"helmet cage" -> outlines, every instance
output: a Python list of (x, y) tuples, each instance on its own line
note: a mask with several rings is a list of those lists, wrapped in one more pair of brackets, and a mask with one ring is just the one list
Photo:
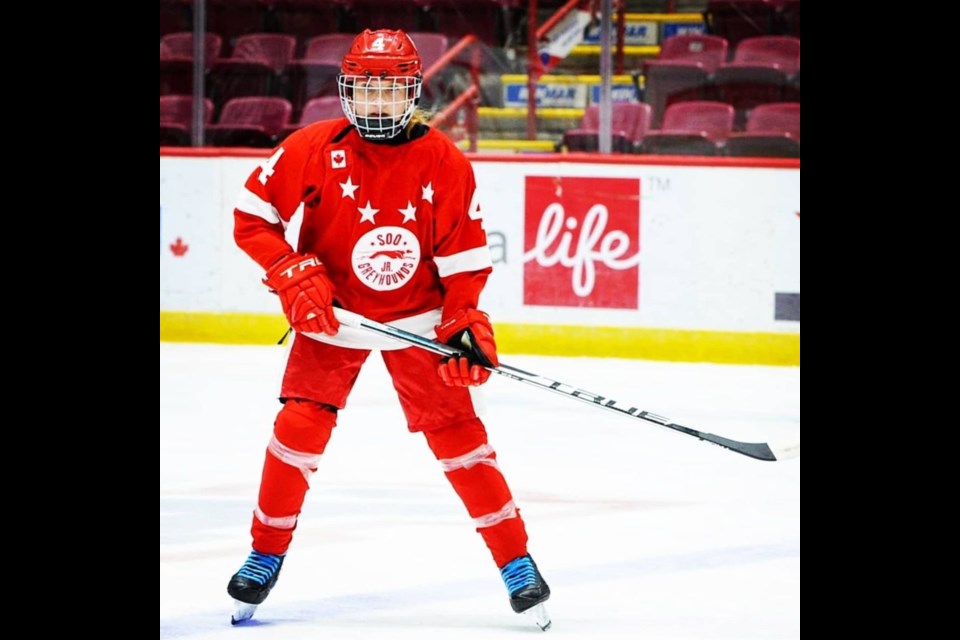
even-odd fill
[(365, 139), (378, 140), (390, 139), (398, 135), (410, 121), (419, 102), (422, 86), (422, 77), (418, 74), (414, 76), (394, 75), (383, 75), (375, 77), (368, 73), (362, 75), (340, 74), (338, 78), (338, 87), (342, 108), (348, 119)]

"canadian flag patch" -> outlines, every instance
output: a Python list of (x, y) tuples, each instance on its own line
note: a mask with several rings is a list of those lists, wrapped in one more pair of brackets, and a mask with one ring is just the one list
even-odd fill
[(331, 166), (333, 168), (343, 168), (347, 166), (346, 158), (346, 154), (344, 150), (333, 150), (330, 152)]

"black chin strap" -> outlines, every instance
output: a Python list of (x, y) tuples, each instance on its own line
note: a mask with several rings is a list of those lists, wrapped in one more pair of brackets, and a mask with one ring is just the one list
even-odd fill
[(408, 128), (404, 128), (394, 137), (386, 139), (364, 139), (373, 143), (394, 146), (406, 143), (417, 139), (424, 136), (429, 130), (428, 126), (422, 123), (418, 123), (409, 128), (409, 136), (408, 133)]

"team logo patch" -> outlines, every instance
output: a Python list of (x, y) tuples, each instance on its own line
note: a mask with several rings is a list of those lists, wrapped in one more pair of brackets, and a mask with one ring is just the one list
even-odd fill
[(354, 246), (352, 254), (352, 265), (355, 274), (360, 281), (370, 288), (377, 291), (388, 291), (400, 288), (410, 280), (420, 264), (421, 257), (419, 240), (412, 232), (401, 227), (388, 226), (375, 228), (363, 235)]
[(331, 168), (343, 168), (347, 167), (346, 154), (344, 150), (337, 149), (335, 150), (331, 150), (330, 154), (331, 164)]
[(640, 180), (634, 178), (564, 177), (527, 176), (526, 180), (524, 236), (524, 305), (638, 309), (640, 248)]

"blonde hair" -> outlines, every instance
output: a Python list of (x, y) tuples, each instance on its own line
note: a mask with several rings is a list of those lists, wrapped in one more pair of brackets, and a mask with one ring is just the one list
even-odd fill
[(409, 135), (414, 127), (419, 124), (427, 125), (429, 121), (429, 116), (427, 112), (419, 108), (416, 108), (406, 126), (406, 133)]

